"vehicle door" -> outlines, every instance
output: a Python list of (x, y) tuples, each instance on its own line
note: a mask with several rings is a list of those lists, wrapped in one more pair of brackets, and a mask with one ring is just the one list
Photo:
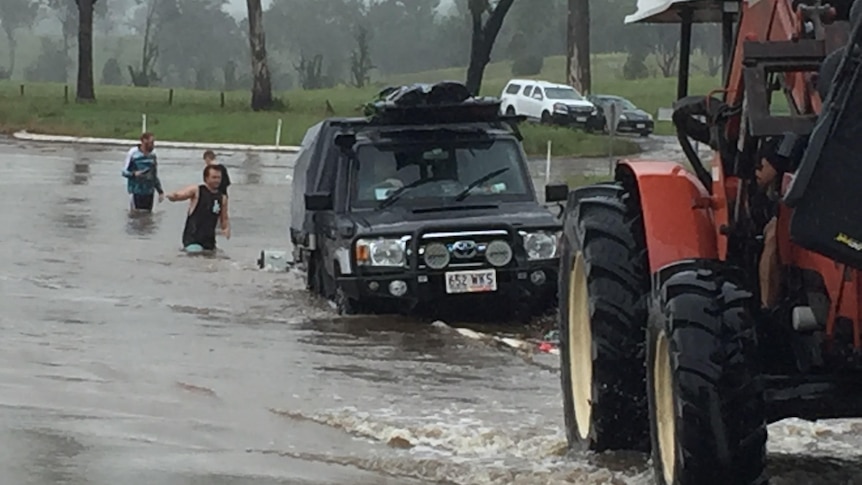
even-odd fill
[(517, 107), (517, 113), (520, 115), (532, 116), (529, 110), (531, 99), (531, 95), (535, 86), (531, 84), (524, 85), (523, 91), (518, 95), (516, 107)]
[(543, 91), (540, 86), (535, 86), (529, 97), (525, 97), (523, 113), (524, 114), (532, 118), (540, 119), (542, 114), (545, 99)]

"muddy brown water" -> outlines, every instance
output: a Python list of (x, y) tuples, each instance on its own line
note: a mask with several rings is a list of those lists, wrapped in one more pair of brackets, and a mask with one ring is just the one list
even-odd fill
[[(121, 167), (124, 148), (23, 143), (0, 139), (0, 459), (3, 484), (352, 484), (650, 484), (649, 461), (641, 455), (561, 456), (564, 441), (558, 374), (512, 353), (406, 317), (342, 318), (303, 290), (302, 275), (261, 271), (254, 265), (260, 248), (286, 248), (291, 155), (224, 153), (221, 158), (231, 171), (232, 240), (219, 240), (223, 251), (217, 258), (184, 256), (179, 250), (185, 205), (164, 202), (151, 217), (129, 218)], [(789, 420), (771, 426), (771, 467), (777, 484), (862, 484), (862, 421), (806, 422)], [(159, 149), (163, 180), (170, 191), (201, 179), (199, 152)]]

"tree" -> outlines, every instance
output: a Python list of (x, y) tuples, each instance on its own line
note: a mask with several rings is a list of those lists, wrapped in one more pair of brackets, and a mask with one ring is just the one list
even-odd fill
[(360, 25), (357, 29), (355, 36), (356, 43), (356, 47), (351, 55), (351, 68), (352, 80), (355, 87), (361, 88), (370, 82), (370, 71), (376, 67), (372, 63), (370, 52), (370, 47), (371, 33), (364, 25)]
[(93, 28), (94, 6), (97, 0), (76, 0), (78, 7), (78, 16), (79, 20), (78, 31), (78, 72), (77, 81), (76, 100), (80, 102), (87, 101), (95, 101), (94, 79), (93, 68)]
[(249, 31), (249, 39), (251, 54), (251, 62), (253, 81), (251, 107), (256, 111), (268, 109), (274, 106), (269, 68), (267, 64), (267, 60), (261, 0), (247, 0)]
[(16, 57), (17, 43), (16, 30), (31, 27), (36, 19), (38, 12), (38, 4), (29, 0), (2, 0), (0, 3), (0, 23), (8, 41), (9, 65), (6, 70), (10, 78), (14, 70)]
[(581, 92), (586, 93), (591, 92), (590, 45), (590, 21), (589, 0), (568, 0), (568, 5), (566, 75), (568, 83)]
[(492, 5), (492, 0), (469, 0), (469, 9), (471, 17), (472, 31), (471, 41), (470, 60), (467, 73), (466, 87), (474, 95), (478, 95), (481, 88), (485, 68), (490, 61), (492, 49), (506, 16), (512, 5), (514, 0), (497, 0)]
[(133, 85), (139, 87), (148, 87), (159, 81), (159, 78), (155, 71), (155, 63), (158, 58), (159, 50), (159, 45), (155, 42), (156, 32), (156, 17), (158, 10), (159, 2), (156, 0), (139, 0), (139, 4), (143, 1), (143, 26), (136, 24), (135, 28), (143, 37), (142, 54), (140, 66), (137, 70), (131, 65), (127, 66)]

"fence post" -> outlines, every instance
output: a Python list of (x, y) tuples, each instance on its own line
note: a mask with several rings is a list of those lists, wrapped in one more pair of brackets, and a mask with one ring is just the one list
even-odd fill
[(142, 132), (140, 133), (146, 133), (147, 131), (147, 115), (144, 113), (142, 113)]
[(22, 84), (20, 86), (20, 95), (22, 98), (25, 94), (25, 86), (26, 85)]
[(174, 93), (174, 89), (170, 87), (169, 92), (169, 96), (168, 100), (169, 106), (173, 104)]
[(64, 99), (66, 104), (68, 104), (69, 100), (69, 87), (70, 86), (66, 85), (64, 87)]
[(223, 109), (225, 106), (225, 93), (222, 91), (220, 94), (220, 104)]
[(280, 140), (282, 128), (282, 119), (278, 119), (276, 133), (275, 146), (278, 147), (280, 146)]

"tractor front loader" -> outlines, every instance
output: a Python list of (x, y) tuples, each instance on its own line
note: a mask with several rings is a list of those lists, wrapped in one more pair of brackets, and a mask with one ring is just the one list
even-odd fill
[[(571, 191), (564, 215), (560, 277), (561, 378), (564, 398), (565, 426), (570, 447), (592, 451), (638, 450), (651, 452), (656, 481), (662, 485), (765, 484), (767, 424), (789, 417), (814, 419), (862, 417), (862, 121), (862, 2), (811, 0), (684, 1), (654, 0), (666, 9), (643, 7), (653, 16), (684, 23), (680, 66), (687, 70), (692, 20), (724, 22), (725, 86), (709, 96), (686, 96), (687, 72), (680, 73), (679, 98), (674, 107), (673, 122), (690, 168), (672, 161), (624, 160), (617, 163), (614, 180)], [(701, 160), (691, 141), (709, 144), (714, 153), (710, 161)]]

